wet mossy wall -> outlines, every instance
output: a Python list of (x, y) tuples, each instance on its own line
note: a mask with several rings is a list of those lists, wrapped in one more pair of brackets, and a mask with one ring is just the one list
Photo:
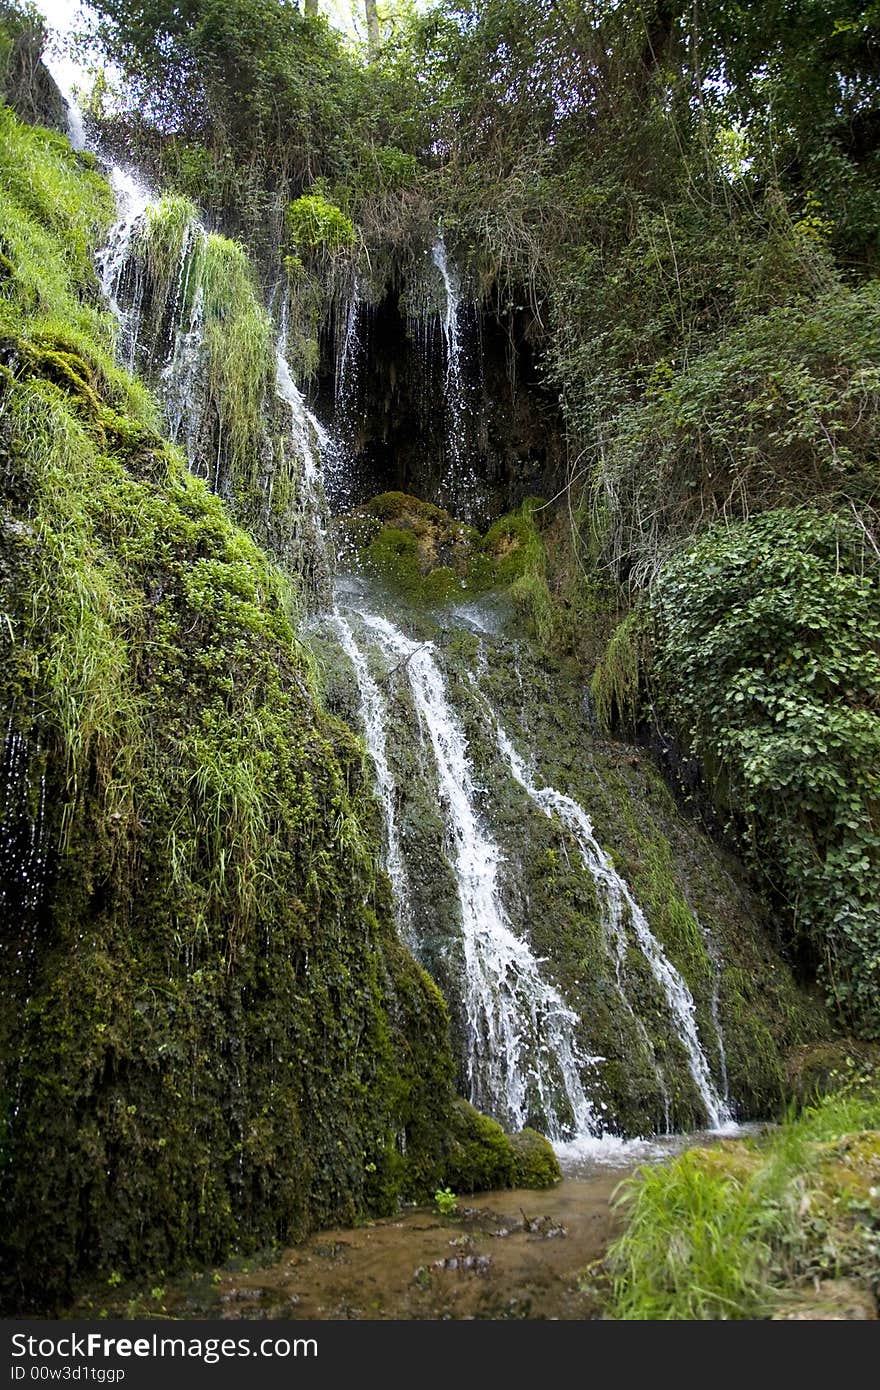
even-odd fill
[(109, 1277), (211, 1260), (426, 1194), (445, 1179), (453, 1098), (445, 1005), (435, 985), (396, 940), (360, 743), (318, 705), (311, 664), (296, 636), (298, 594), (156, 430), (156, 405), (113, 361), (114, 327), (97, 294), (90, 252), (113, 216), (108, 187), (57, 135), (23, 127), (0, 109), (0, 228), (4, 272), (0, 289), (0, 714), (4, 743), (0, 851), (0, 1297), (5, 1311), (52, 1310), (86, 1273)]
[[(451, 380), (442, 324), (448, 310), (439, 276), (423, 284), (424, 267), (413, 268), (404, 255), (374, 303), (362, 302), (357, 310), (355, 343), (342, 378), (339, 347), (350, 306), (343, 301), (328, 312), (313, 389), (319, 416), (330, 421), (345, 443), (349, 460), (343, 487), (330, 488), (335, 511), (391, 490), (437, 499), (457, 510), (443, 488), (453, 437), (469, 515), (485, 524), (518, 506), (530, 494), (554, 495), (564, 481), (565, 457), (561, 411), (556, 397), (539, 379), (531, 337), (534, 327), (527, 312), (503, 313), (493, 296), (479, 298), (475, 289), (464, 288), (458, 316), (461, 355), (458, 380)], [(415, 256), (431, 266), (430, 247)]]
[(302, 459), (295, 442), (290, 405), (280, 398), (276, 378), (276, 327), (264, 306), (256, 273), (244, 245), (204, 226), (195, 205), (181, 196), (166, 196), (153, 201), (134, 228), (112, 290), (126, 320), (122, 346), (130, 364), (161, 400), (164, 426), (185, 449), (191, 470), (222, 498), (231, 517), (272, 554), (273, 558), (301, 581), (304, 596), (326, 598), (329, 581), (328, 565), (315, 530), (314, 501), (304, 484)]

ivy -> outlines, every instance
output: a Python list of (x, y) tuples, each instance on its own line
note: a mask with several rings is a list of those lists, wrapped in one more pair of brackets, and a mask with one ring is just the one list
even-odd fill
[(718, 793), (741, 817), (743, 838), (753, 861), (788, 900), (797, 934), (809, 943), (831, 997), (846, 1019), (866, 1037), (880, 1037), (880, 620), (877, 563), (854, 524), (844, 517), (805, 510), (776, 509), (736, 526), (712, 528), (665, 565), (656, 589), (657, 651), (655, 671), (669, 716), (702, 758)]

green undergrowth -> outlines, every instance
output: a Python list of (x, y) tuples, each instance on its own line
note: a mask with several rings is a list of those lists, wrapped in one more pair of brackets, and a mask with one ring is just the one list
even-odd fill
[(0, 997), (0, 1296), (7, 1311), (52, 1311), (87, 1277), (124, 1278), (296, 1238), (317, 1225), (393, 1210), (401, 1198), (424, 1197), (447, 1181), (453, 1091), (446, 1008), (437, 989), (396, 940), (360, 743), (320, 707), (312, 664), (297, 637), (298, 594), (158, 432), (150, 397), (113, 364), (113, 328), (100, 305), (88, 255), (110, 216), (109, 190), (62, 140), (20, 127), (2, 110), (0, 222), (6, 270), (0, 290), (0, 689), (7, 777), (0, 863), (2, 990)]
[(701, 1320), (798, 1316), (838, 1280), (851, 1280), (869, 1302), (877, 1292), (880, 1263), (880, 1206), (876, 1178), (880, 1147), (880, 1103), (876, 1082), (856, 1079), (838, 1094), (823, 1098), (760, 1139), (723, 1142), (712, 1148), (691, 1150), (667, 1165), (643, 1169), (618, 1190), (617, 1205), (626, 1218), (626, 1229), (609, 1253), (607, 1264), (613, 1282), (607, 1316), (623, 1319)]
[(877, 406), (880, 375), (880, 286), (873, 280), (854, 290), (835, 285), (807, 301), (757, 315), (679, 372), (655, 367), (657, 377), (637, 403), (621, 411), (615, 420), (612, 441), (595, 480), (596, 492), (616, 499), (615, 509), (607, 514), (603, 545), (618, 572), (654, 574), (671, 543), (719, 518), (739, 520), (772, 507), (799, 505), (804, 499), (861, 510), (873, 526), (876, 491), (875, 463), (880, 435), (880, 413)]
[(804, 510), (772, 510), (744, 524), (711, 530), (667, 564), (657, 587), (657, 677), (671, 720), (686, 732), (691, 748), (704, 759), (719, 800), (742, 818), (742, 840), (753, 863), (776, 878), (792, 915), (794, 932), (811, 950), (830, 998), (845, 1022), (869, 1038), (880, 1036), (880, 917), (877, 910), (880, 837), (877, 756), (880, 745), (880, 618), (876, 557), (851, 518)]

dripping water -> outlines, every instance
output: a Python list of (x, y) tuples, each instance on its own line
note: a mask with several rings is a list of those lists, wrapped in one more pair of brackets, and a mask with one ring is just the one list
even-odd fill
[(440, 480), (439, 492), (442, 502), (452, 514), (465, 519), (471, 519), (477, 499), (477, 482), (472, 465), (470, 444), (472, 412), (462, 325), (463, 311), (458, 273), (449, 264), (445, 245), (442, 236), (432, 249), (432, 260), (441, 277), (444, 290), (444, 307), (440, 318), (446, 358), (445, 390), (447, 425), (444, 470)]
[(355, 672), (360, 698), (360, 712), (367, 750), (375, 769), (376, 787), (383, 808), (386, 844), (385, 865), (393, 890), (400, 934), (409, 946), (414, 946), (412, 905), (407, 871), (403, 854), (396, 810), (397, 786), (388, 760), (386, 730), (388, 723), (387, 703), (378, 684), (371, 674), (366, 656), (358, 644), (350, 624), (337, 607), (333, 612), (332, 620), (342, 647)]

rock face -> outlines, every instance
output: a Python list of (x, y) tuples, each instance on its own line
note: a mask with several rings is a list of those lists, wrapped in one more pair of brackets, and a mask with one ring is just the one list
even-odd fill
[(0, 95), (23, 121), (67, 132), (67, 107), (59, 88), (41, 60), (44, 42), (41, 17), (3, 16), (4, 23), (0, 53)]

